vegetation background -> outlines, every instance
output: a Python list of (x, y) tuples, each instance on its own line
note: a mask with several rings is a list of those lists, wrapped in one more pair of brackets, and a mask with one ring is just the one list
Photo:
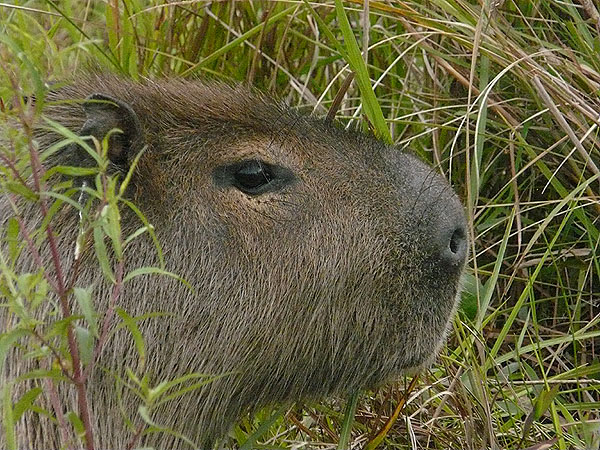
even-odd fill
[[(541, 0), (301, 1), (20, 0), (0, 3), (0, 112), (4, 129), (14, 115), (13, 102), (23, 96), (42, 93), (50, 85), (64, 83), (89, 63), (138, 79), (166, 76), (197, 77), (249, 83), (304, 110), (322, 116), (333, 110), (343, 126), (368, 128), (403, 151), (414, 152), (445, 174), (463, 200), (470, 220), (472, 243), (461, 308), (448, 343), (435, 365), (421, 375), (344, 401), (334, 399), (318, 404), (298, 404), (276, 415), (270, 409), (243, 419), (223, 445), (258, 448), (530, 449), (598, 449), (600, 445), (600, 180), (600, 5), (592, 0)], [(1, 416), (5, 434), (24, 410), (36, 408), (37, 391), (11, 405), (5, 390)], [(3, 263), (0, 284), (0, 307), (6, 307), (27, 285), (10, 282), (16, 275)], [(13, 186), (14, 178), (5, 163), (0, 166), (0, 190), (27, 195)], [(8, 329), (1, 329), (0, 358), (14, 342)], [(73, 413), (67, 419), (80, 432), (81, 420)], [(0, 141), (0, 154), (9, 155), (10, 147)]]

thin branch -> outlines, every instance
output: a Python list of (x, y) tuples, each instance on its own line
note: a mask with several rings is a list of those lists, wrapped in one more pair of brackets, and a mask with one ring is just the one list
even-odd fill
[(73, 445), (69, 445), (67, 444), (73, 442), (73, 439), (70, 439), (68, 435), (68, 429), (66, 421), (62, 410), (58, 393), (52, 379), (48, 378), (44, 380), (46, 385), (46, 389), (49, 394), (49, 399), (52, 406), (55, 412), (56, 416), (59, 426), (59, 431), (64, 445), (67, 445), (69, 449), (74, 449)]

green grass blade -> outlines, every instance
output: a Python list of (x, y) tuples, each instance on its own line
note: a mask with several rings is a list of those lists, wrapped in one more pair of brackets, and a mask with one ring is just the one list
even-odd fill
[(358, 400), (360, 397), (360, 392), (357, 391), (350, 395), (347, 400), (347, 404), (341, 429), (339, 441), (337, 446), (337, 450), (346, 450), (350, 448), (349, 444), (351, 440), (351, 435), (352, 425), (354, 421)]
[(256, 441), (264, 435), (269, 429), (273, 423), (281, 417), (288, 407), (287, 405), (282, 405), (266, 420), (262, 423), (256, 431), (248, 438), (244, 444), (240, 446), (240, 450), (250, 450), (255, 449)]
[(269, 22), (266, 26), (262, 23), (255, 26), (248, 31), (242, 34), (238, 37), (201, 60), (200, 62), (189, 68), (182, 73), (182, 76), (188, 76), (197, 72), (205, 66), (227, 53), (231, 51), (252, 37), (264, 31), (266, 32), (269, 28), (276, 24), (280, 19), (288, 15), (298, 8), (294, 5), (276, 14), (269, 18)]
[(342, 0), (336, 0), (335, 4), (337, 16), (344, 41), (346, 53), (346, 60), (355, 74), (361, 95), (363, 107), (367, 117), (373, 126), (376, 135), (388, 144), (392, 144), (391, 134), (378, 101), (373, 90), (370, 79), (367, 66), (360, 51), (352, 28), (349, 22), (343, 5)]

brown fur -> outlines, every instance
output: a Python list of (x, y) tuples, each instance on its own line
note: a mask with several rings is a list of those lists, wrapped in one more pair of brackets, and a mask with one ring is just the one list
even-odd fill
[[(160, 408), (152, 417), (158, 424), (174, 428), (204, 447), (223, 435), (243, 412), (267, 404), (319, 398), (380, 384), (410, 368), (426, 364), (439, 349), (454, 310), (463, 262), (449, 268), (440, 263), (431, 237), (441, 225), (464, 222), (462, 207), (445, 181), (419, 161), (364, 135), (344, 131), (329, 123), (303, 115), (245, 88), (174, 80), (140, 84), (104, 76), (91, 76), (55, 93), (50, 99), (82, 99), (94, 93), (103, 93), (129, 104), (140, 120), (147, 149), (132, 180), (131, 196), (155, 228), (166, 254), (167, 268), (185, 278), (194, 290), (166, 277), (140, 277), (128, 283), (119, 304), (133, 316), (156, 311), (169, 314), (139, 322), (147, 343), (147, 370), (156, 382), (187, 373), (229, 374)], [(123, 448), (131, 436), (119, 414), (114, 378), (105, 371), (123, 376), (125, 366), (136, 369), (137, 359), (130, 335), (121, 331), (107, 343), (89, 390), (98, 448)], [(276, 192), (251, 197), (232, 187), (215, 185), (214, 175), (216, 168), (247, 159), (257, 159), (290, 169), (295, 181)], [(55, 427), (27, 413), (19, 425), (21, 443), (33, 449), (58, 448)], [(66, 267), (70, 266), (78, 218), (71, 210), (57, 216), (62, 256)], [(85, 116), (80, 103), (48, 106), (46, 114), (76, 132), (84, 126)], [(155, 250), (146, 239), (138, 239), (126, 252), (127, 269), (156, 264)], [(95, 300), (98, 311), (105, 311), (109, 291), (92, 263), (83, 267), (81, 286), (96, 282)], [(174, 437), (161, 433), (143, 437), (140, 443), (162, 449), (186, 447)], [(138, 425), (136, 397), (125, 390), (122, 403)], [(2, 376), (13, 377), (24, 369), (16, 354)], [(132, 213), (123, 210), (123, 224), (131, 231), (141, 225)], [(44, 132), (38, 136), (43, 148), (61, 137)], [(52, 163), (71, 164), (74, 156), (65, 150)], [(0, 223), (9, 215), (6, 202), (0, 199)], [(0, 322), (7, 323), (6, 310), (0, 307)]]

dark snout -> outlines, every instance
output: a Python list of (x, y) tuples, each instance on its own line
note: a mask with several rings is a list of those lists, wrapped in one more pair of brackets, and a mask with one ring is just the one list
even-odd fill
[(410, 213), (408, 217), (408, 225), (411, 229), (409, 235), (415, 239), (414, 245), (419, 248), (428, 266), (438, 272), (445, 272), (449, 274), (456, 274), (462, 271), (466, 258), (468, 245), (466, 219), (464, 209), (458, 197), (447, 181), (432, 168), (415, 158), (406, 154), (400, 154), (396, 151), (392, 162), (398, 181), (401, 186), (400, 190), (405, 197), (404, 203)]
[(454, 274), (462, 271), (467, 255), (467, 234), (465, 213), (462, 205), (454, 191), (444, 178), (435, 172), (432, 168), (426, 167), (425, 172), (419, 176), (423, 169), (419, 166), (414, 184), (416, 201), (414, 206), (417, 220), (416, 226), (420, 228), (420, 233), (423, 245), (431, 265), (439, 272)]

